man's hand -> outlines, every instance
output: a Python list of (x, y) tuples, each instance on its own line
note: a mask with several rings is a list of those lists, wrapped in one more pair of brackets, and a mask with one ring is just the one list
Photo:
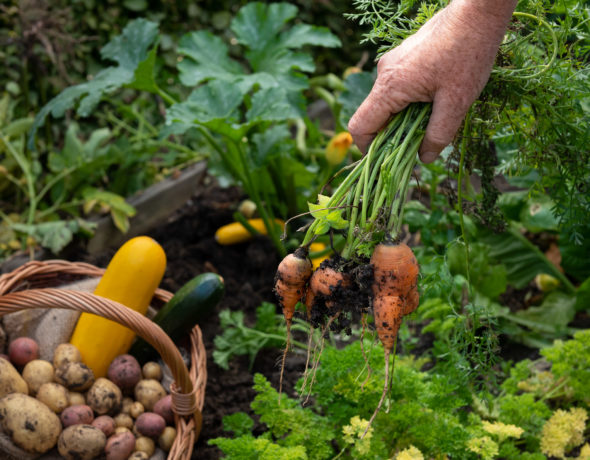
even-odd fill
[(470, 106), (480, 93), (489, 77), (496, 54), (517, 0), (453, 0), (450, 5), (439, 12), (413, 35), (406, 39), (397, 47), (384, 55), (378, 62), (378, 76), (370, 93), (350, 120), (348, 128), (359, 148), (364, 152), (380, 129), (384, 127), (392, 115), (400, 111), (412, 102), (433, 102), (432, 112), (420, 150), (420, 159), (426, 163), (432, 162), (453, 139)]

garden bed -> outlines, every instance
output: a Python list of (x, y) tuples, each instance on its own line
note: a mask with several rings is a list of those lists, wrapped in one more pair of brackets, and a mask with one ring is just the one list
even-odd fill
[[(241, 310), (250, 318), (254, 317), (256, 307), (263, 301), (275, 301), (272, 291), (274, 274), (279, 258), (266, 238), (255, 239), (249, 243), (232, 246), (219, 246), (214, 239), (215, 229), (230, 221), (242, 195), (238, 188), (221, 189), (207, 176), (192, 198), (160, 227), (148, 233), (162, 245), (167, 255), (167, 270), (161, 287), (174, 292), (190, 279), (202, 272), (213, 271), (224, 277), (226, 293), (214, 314), (201, 324), (207, 355), (208, 379), (205, 406), (203, 411), (204, 421), (201, 437), (195, 449), (194, 457), (201, 459), (217, 459), (221, 455), (217, 447), (207, 445), (207, 440), (223, 435), (222, 417), (238, 411), (250, 412), (250, 404), (255, 394), (253, 388), (253, 372), (260, 372), (269, 378), (274, 386), (278, 386), (279, 370), (277, 360), (280, 355), (279, 350), (259, 354), (251, 373), (247, 357), (231, 360), (229, 372), (213, 363), (212, 354), (214, 337), (220, 333), (218, 314), (222, 309)], [(97, 257), (91, 256), (81, 249), (69, 251), (68, 256), (71, 260), (83, 260), (104, 268), (116, 250), (106, 251)], [(285, 390), (290, 394), (304, 367), (304, 362), (296, 358), (289, 361), (285, 376)]]

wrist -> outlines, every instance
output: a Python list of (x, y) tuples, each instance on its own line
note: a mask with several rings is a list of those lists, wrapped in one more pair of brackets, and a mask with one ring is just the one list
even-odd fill
[(504, 34), (518, 0), (452, 0), (448, 7), (452, 13), (452, 16), (463, 25), (483, 31), (489, 30)]

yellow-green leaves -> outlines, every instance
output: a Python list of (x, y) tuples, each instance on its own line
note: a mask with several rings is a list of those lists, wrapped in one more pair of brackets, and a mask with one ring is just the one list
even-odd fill
[(318, 226), (316, 232), (319, 235), (328, 232), (331, 228), (337, 230), (343, 229), (347, 227), (348, 223), (342, 216), (343, 209), (339, 208), (332, 208), (328, 207), (328, 202), (330, 197), (322, 195), (318, 195), (318, 204), (307, 203), (311, 214), (318, 222)]

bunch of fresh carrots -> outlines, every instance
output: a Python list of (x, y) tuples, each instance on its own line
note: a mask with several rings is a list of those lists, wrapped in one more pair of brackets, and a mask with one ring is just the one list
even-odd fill
[[(385, 350), (385, 382), (383, 394), (371, 422), (379, 411), (386, 395), (389, 383), (389, 363), (391, 354), (395, 355), (396, 337), (403, 318), (417, 308), (419, 301), (417, 285), (419, 267), (411, 249), (400, 241), (403, 207), (430, 109), (429, 105), (413, 104), (393, 118), (385, 129), (379, 133), (364, 157), (354, 164), (338, 172), (337, 176), (347, 174), (328, 200), (323, 202), (326, 210), (340, 210), (347, 226), (338, 225), (338, 229), (328, 227), (317, 218), (310, 224), (300, 248), (284, 258), (277, 270), (275, 290), (287, 324), (287, 344), (283, 357), (283, 368), (290, 341), (290, 327), (297, 303), (301, 302), (305, 305), (307, 318), (312, 327), (321, 327), (323, 331), (347, 329), (355, 319), (360, 318), (364, 331), (367, 314), (372, 313), (377, 334)], [(326, 232), (344, 232), (345, 244), (341, 251), (325, 261), (314, 271), (308, 256), (309, 247), (317, 237)]]

